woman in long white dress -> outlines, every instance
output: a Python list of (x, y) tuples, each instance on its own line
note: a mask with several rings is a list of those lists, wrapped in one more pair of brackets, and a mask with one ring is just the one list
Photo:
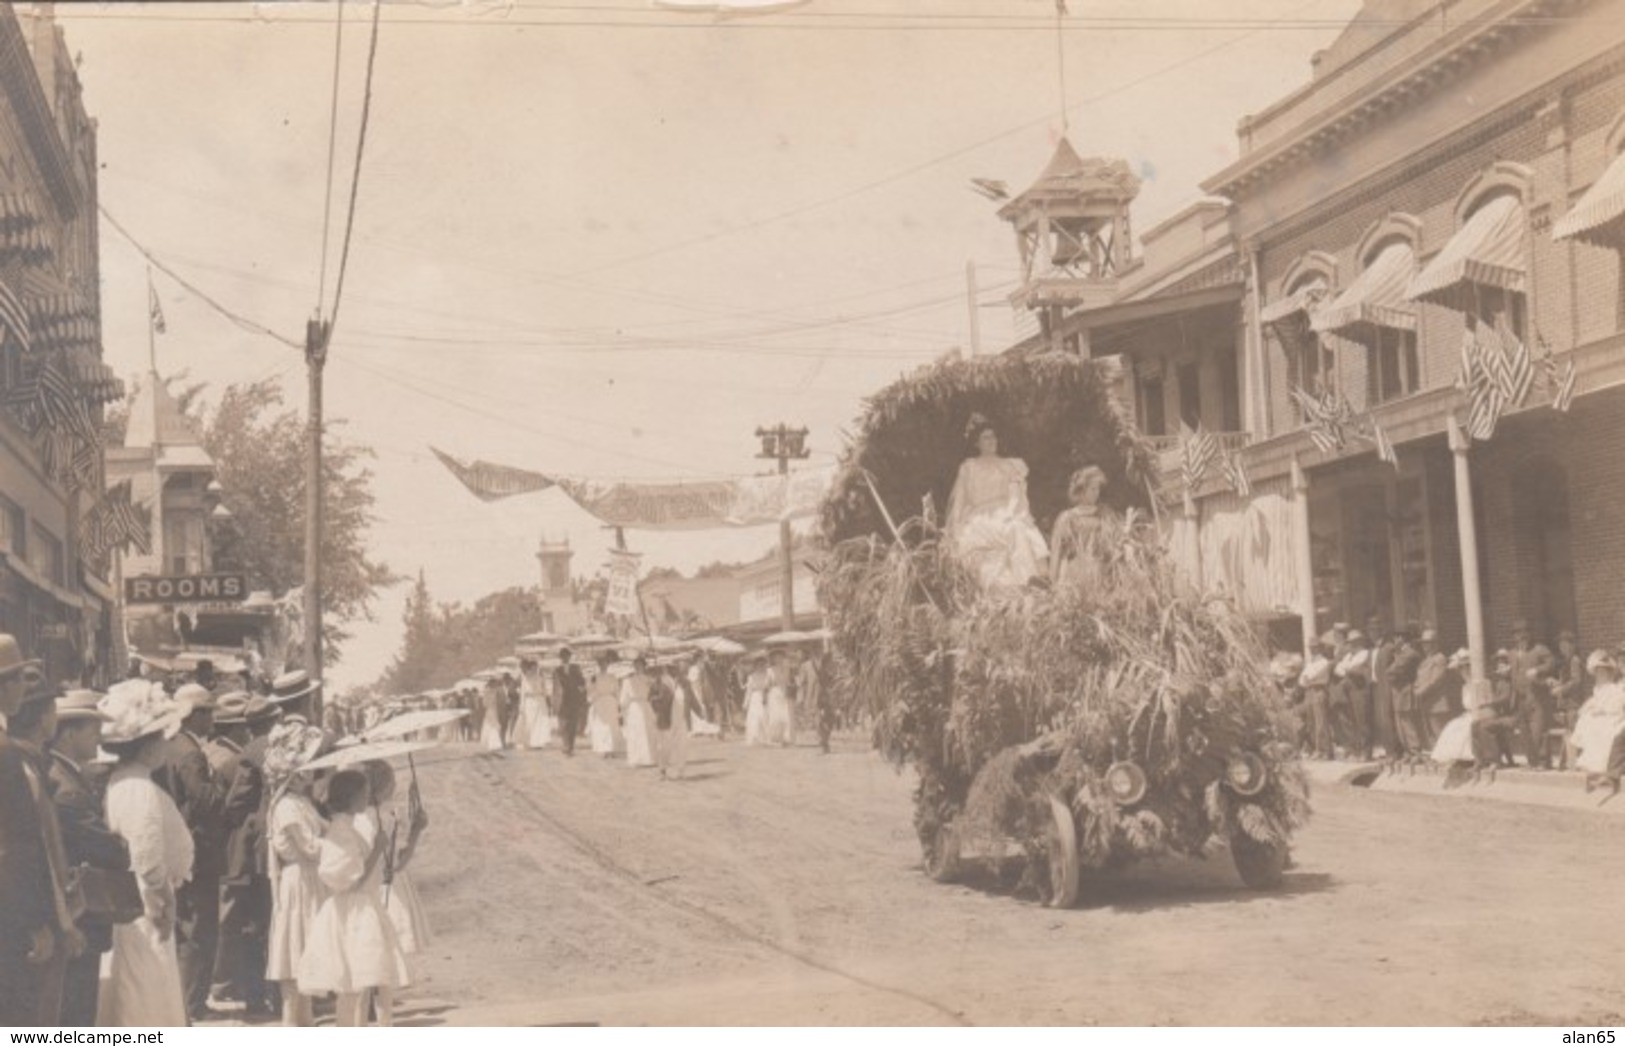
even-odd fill
[[(386, 761), (374, 760), (362, 765), (368, 779), (372, 805), (355, 815), (354, 826), (369, 850), (380, 832), (385, 836), (387, 844), (384, 857), (369, 878), (369, 885), (377, 892), (393, 927), (402, 953), (408, 957), (419, 954), (433, 941), (426, 913), (408, 869), (429, 820), (415, 794), (409, 802), (410, 812), (404, 840), (400, 839), (400, 819), (391, 805), (397, 786), (395, 773)], [(380, 986), (374, 992), (380, 1023), (392, 1023), (394, 998), (392, 987)]]
[(608, 670), (608, 661), (600, 664), (598, 673), (591, 687), (588, 723), (588, 732), (593, 752), (605, 758), (611, 757), (623, 748), (620, 720), (619, 681)]
[[(1444, 725), (1430, 753), (1431, 761), (1449, 768), (1445, 784), (1451, 786), (1461, 783), (1467, 773), (1477, 761), (1473, 744), (1472, 725), (1480, 710), (1481, 700), (1472, 694), (1472, 688), (1463, 688), (1463, 711)], [(1458, 651), (1448, 660), (1448, 670), (1464, 675), (1470, 663), (1469, 653), (1463, 649)]]
[(194, 856), (193, 839), (174, 801), (151, 780), (151, 772), (164, 764), (166, 740), (178, 731), (182, 714), (159, 686), (140, 679), (114, 685), (99, 706), (110, 719), (104, 728), (102, 746), (119, 759), (107, 786), (105, 801), (108, 827), (128, 843), (131, 867), (138, 881), (144, 914), (132, 922), (115, 925), (107, 980), (99, 996), (98, 1024), (105, 1027), (184, 1027), (188, 1022), (175, 941), (176, 888), (190, 879)]
[(766, 723), (765, 730), (767, 743), (783, 747), (794, 744), (794, 705), (791, 695), (791, 674), (785, 654), (780, 652), (774, 654), (766, 696)]
[(948, 539), (959, 560), (972, 570), (986, 592), (1007, 593), (1023, 589), (1033, 578), (1045, 575), (1049, 549), (1032, 516), (1027, 495), (1028, 466), (1023, 460), (998, 456), (998, 433), (984, 417), (972, 416), (968, 431), (975, 454), (962, 461), (950, 496), (946, 524)]
[(369, 843), (355, 819), (370, 804), (367, 777), (361, 771), (347, 770), (335, 774), (329, 783), (328, 801), (334, 817), (322, 842), (317, 872), (328, 892), (311, 924), (309, 938), (298, 967), (299, 990), (308, 994), (337, 994), (336, 1025), (355, 1027), (365, 1022), (365, 994), (377, 990), (379, 1024), (391, 1024), (390, 993), (410, 983), (406, 962), (393, 925), (384, 909), (376, 875), (389, 845), (384, 833), (375, 830)]
[(515, 736), (525, 748), (540, 749), (546, 747), (552, 739), (553, 724), (548, 707), (544, 682), (545, 674), (540, 668), (521, 672), (522, 697), (521, 702), (521, 721)]
[(767, 719), (767, 694), (772, 681), (766, 663), (758, 661), (751, 668), (745, 683), (745, 741), (748, 746), (768, 744)]
[(1597, 650), (1588, 657), (1587, 668), (1593, 677), (1593, 692), (1578, 711), (1570, 742), (1579, 751), (1574, 765), (1587, 774), (1587, 789), (1606, 782), (1617, 791), (1619, 787), (1619, 777), (1610, 775), (1610, 755), (1616, 740), (1625, 730), (1625, 685), (1621, 681), (1621, 671), (1616, 661), (1604, 651)]
[(634, 664), (634, 672), (622, 681), (621, 692), (627, 765), (635, 767), (654, 766), (654, 716), (649, 700), (651, 682), (644, 659), (640, 658)]
[(299, 772), (298, 767), (316, 757), (323, 743), (322, 730), (296, 724), (278, 725), (268, 738), (265, 765), (266, 785), (273, 793), (268, 827), (267, 852), (272, 901), (265, 980), (280, 983), (285, 1026), (310, 1026), (313, 1016), (310, 998), (300, 992), (297, 982), (298, 966), (307, 943), (311, 923), (326, 893), (318, 876), (319, 847), (327, 825), (311, 796), (312, 774)]
[(498, 683), (492, 681), (486, 683), (482, 697), (484, 713), (481, 726), (480, 743), (486, 750), (498, 751), (507, 748), (503, 734), (504, 728), (504, 717), (501, 713), (505, 694)]

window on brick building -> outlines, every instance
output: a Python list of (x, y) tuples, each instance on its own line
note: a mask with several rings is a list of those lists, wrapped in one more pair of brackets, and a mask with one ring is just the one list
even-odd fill
[(1509, 330), (1527, 344), (1528, 339), (1526, 295), (1521, 292), (1505, 290), (1499, 287), (1479, 285), (1475, 287), (1473, 314), (1478, 321), (1496, 330)]
[(1367, 369), (1367, 400), (1373, 405), (1416, 392), (1420, 386), (1420, 373), (1416, 332), (1383, 327), (1374, 329)]
[(1179, 364), (1177, 374), (1181, 419), (1194, 429), (1202, 422), (1200, 383), (1200, 367), (1195, 361)]
[(0, 550), (20, 557), (26, 552), (25, 531), (25, 518), (22, 508), (0, 494)]

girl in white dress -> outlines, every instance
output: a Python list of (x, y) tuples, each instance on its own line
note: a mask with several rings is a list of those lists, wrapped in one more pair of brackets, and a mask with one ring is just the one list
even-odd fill
[(277, 726), (268, 739), (265, 766), (267, 787), (273, 791), (268, 827), (267, 849), (272, 901), (266, 979), (281, 985), (283, 1021), (286, 1026), (310, 1026), (313, 1017), (310, 998), (300, 993), (297, 974), (313, 920), (326, 893), (318, 875), (320, 843), (327, 826), (310, 795), (313, 775), (297, 770), (319, 754), (324, 739), (321, 729), (292, 723)]
[(165, 762), (165, 741), (179, 730), (181, 713), (159, 686), (140, 679), (114, 685), (99, 707), (110, 719), (104, 728), (102, 746), (120, 759), (109, 780), (105, 801), (108, 827), (126, 841), (142, 899), (143, 915), (132, 922), (113, 926), (107, 980), (99, 996), (98, 1024), (105, 1027), (185, 1027), (188, 1023), (174, 936), (176, 887), (190, 879), (194, 855), (193, 839), (174, 801), (150, 779), (151, 772)]
[(771, 681), (767, 666), (758, 661), (750, 670), (745, 685), (745, 703), (746, 709), (745, 740), (747, 745), (760, 745), (768, 743), (767, 724), (767, 694)]
[(403, 952), (408, 956), (420, 954), (433, 940), (426, 914), (408, 869), (429, 818), (416, 795), (415, 784), (409, 800), (409, 821), (404, 842), (399, 839), (399, 818), (389, 805), (396, 791), (396, 778), (393, 770), (386, 762), (375, 760), (365, 764), (374, 805), (356, 816), (356, 828), (369, 843), (376, 831), (382, 830), (398, 848), (387, 854), (385, 861), (375, 877), (382, 889), (384, 904), (396, 931)]
[(650, 680), (643, 657), (634, 661), (634, 673), (623, 680), (621, 690), (627, 765), (634, 767), (654, 766), (654, 716), (649, 702)]
[(782, 747), (792, 745), (794, 741), (794, 710), (790, 692), (790, 672), (783, 653), (775, 653), (766, 698), (766, 728), (767, 742)]
[(489, 750), (496, 751), (505, 749), (506, 745), (503, 735), (503, 717), (502, 713), (503, 695), (501, 687), (493, 682), (487, 682), (482, 697), (484, 712), (482, 720), (480, 740), (481, 746)]
[(523, 692), (521, 706), (521, 725), (517, 736), (526, 748), (539, 749), (546, 747), (552, 739), (553, 723), (549, 713), (544, 680), (546, 675), (539, 668), (521, 674)]
[[(385, 911), (375, 877), (389, 844), (383, 832), (375, 832), (370, 844), (358, 828), (355, 817), (369, 806), (369, 790), (365, 773), (347, 769), (334, 775), (328, 785), (328, 805), (334, 816), (322, 844), (317, 873), (329, 891), (311, 925), (309, 938), (298, 968), (299, 989), (306, 994), (333, 993), (337, 995), (335, 1023), (343, 1027), (361, 1026), (366, 994), (375, 989), (394, 990), (409, 984), (408, 968), (392, 923)], [(380, 1026), (393, 1023), (387, 995), (380, 994), (378, 1012)]]
[(611, 757), (623, 748), (623, 743), (620, 724), (619, 682), (607, 669), (608, 662), (600, 663), (598, 674), (592, 685), (588, 723), (588, 732), (593, 752), (605, 758)]

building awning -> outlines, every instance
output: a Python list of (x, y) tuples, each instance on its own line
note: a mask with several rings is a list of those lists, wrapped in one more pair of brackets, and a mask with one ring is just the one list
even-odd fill
[(74, 345), (65, 350), (62, 357), (69, 379), (86, 398), (97, 404), (101, 404), (121, 399), (124, 394), (124, 385), (111, 368), (90, 350), (82, 345)]
[(1352, 283), (1326, 306), (1313, 314), (1310, 327), (1315, 331), (1339, 334), (1361, 340), (1375, 327), (1415, 331), (1417, 324), (1416, 311), (1405, 298), (1405, 292), (1416, 272), (1414, 250), (1408, 243), (1394, 243), (1383, 249)]
[(1509, 194), (1497, 197), (1484, 205), (1467, 220), (1446, 245), (1411, 282), (1406, 293), (1407, 299), (1435, 303), (1464, 313), (1471, 310), (1478, 285), (1522, 293), (1526, 285), (1526, 264), (1524, 242), (1526, 222), (1522, 205), (1517, 197)]
[(1619, 246), (1625, 239), (1625, 189), (1625, 153), (1620, 153), (1582, 197), (1553, 227), (1552, 236), (1557, 240), (1573, 238), (1604, 246)]
[(1289, 320), (1301, 314), (1307, 317), (1327, 295), (1329, 290), (1328, 285), (1322, 280), (1316, 279), (1288, 295), (1264, 306), (1260, 311), (1260, 320), (1263, 324), (1272, 326)]

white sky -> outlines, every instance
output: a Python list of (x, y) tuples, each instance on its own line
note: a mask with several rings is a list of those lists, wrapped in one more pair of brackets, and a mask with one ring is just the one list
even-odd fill
[[(792, 12), (723, 24), (629, 0), (526, 0), (510, 4), (386, 3), (347, 284), (327, 374), (327, 412), (377, 451), (375, 552), (404, 574), (423, 568), (437, 598), (466, 600), (538, 577), (534, 553), (541, 532), (573, 539), (582, 573), (599, 565), (607, 535), (557, 492), (484, 505), (465, 493), (426, 448), (575, 475), (673, 478), (755, 471), (755, 426), (781, 420), (810, 426), (814, 450), (832, 456), (863, 397), (903, 371), (968, 341), (964, 263), (978, 263), (984, 350), (1011, 340), (1009, 309), (998, 305), (1016, 272), (1013, 240), (968, 180), (981, 175), (1024, 187), (1046, 163), (1060, 129), (1053, 3), (1042, 0), (816, 0)], [(334, 56), (334, 9), (323, 5), (58, 7), (99, 131), (102, 203), (149, 251), (229, 307), (297, 339), (316, 305)], [(1126, 157), (1145, 181), (1134, 218), (1142, 230), (1196, 198), (1198, 180), (1235, 158), (1235, 122), (1307, 81), (1310, 54), (1329, 43), (1358, 0), (1071, 0), (1065, 44), (1071, 137), (1082, 153)], [(159, 366), (219, 385), (277, 374), (302, 405), (303, 361), (293, 349), (237, 328), (160, 273), (168, 333), (158, 339)], [(126, 376), (146, 368), (145, 262), (105, 220), (101, 240), (106, 359)], [(369, 8), (348, 4), (343, 41), (330, 288), (361, 102)], [(755, 557), (776, 540), (772, 530), (631, 535), (650, 565)], [(332, 677), (341, 686), (373, 680), (397, 646), (404, 588), (384, 596)]]

